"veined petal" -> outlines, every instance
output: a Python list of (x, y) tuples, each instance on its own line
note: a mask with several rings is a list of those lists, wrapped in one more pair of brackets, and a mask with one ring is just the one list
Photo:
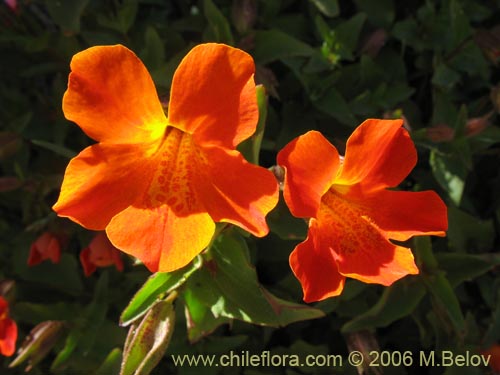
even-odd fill
[(101, 143), (89, 147), (84, 150), (76, 157), (71, 160), (66, 170), (59, 198), (53, 208), (61, 217), (67, 217), (85, 227), (94, 230), (103, 230), (114, 215), (131, 205), (137, 198), (143, 194), (150, 179), (148, 176), (151, 172), (149, 166), (145, 161), (145, 155), (146, 149), (131, 145), (118, 145)]
[(417, 154), (413, 143), (408, 133), (402, 126), (402, 120), (380, 120), (370, 119), (363, 122), (353, 133), (347, 141), (345, 159), (335, 183), (337, 185), (345, 185), (350, 186), (355, 185), (362, 190), (362, 194), (385, 188), (397, 186), (410, 172), (417, 162)]
[(329, 247), (322, 244), (318, 231), (317, 223), (315, 219), (311, 219), (307, 240), (298, 244), (290, 256), (290, 265), (294, 274), (298, 279), (302, 286), (305, 302), (313, 302), (340, 295), (344, 287), (345, 279), (338, 271), (335, 259)]
[(131, 206), (114, 217), (106, 229), (109, 238), (113, 245), (125, 252), (136, 257), (142, 261), (151, 272), (169, 272), (184, 267), (209, 244), (215, 230), (215, 224), (207, 213), (199, 212), (183, 216), (165, 204), (154, 208), (144, 209)]
[(366, 197), (359, 203), (363, 210), (366, 214), (365, 219), (373, 222), (380, 230), (384, 232), (386, 237), (395, 240), (404, 241), (415, 235), (428, 235), (445, 236), (448, 225), (446, 205), (436, 193), (432, 191), (417, 192), (397, 191), (382, 190)]
[(287, 204), (292, 214), (298, 217), (315, 217), (317, 213), (323, 194), (330, 188), (338, 170), (340, 162), (339, 155), (335, 147), (328, 142), (318, 131), (311, 131), (295, 139), (283, 148), (278, 154), (277, 160), (279, 165), (285, 168), (284, 197)]
[(232, 150), (226, 150), (216, 147), (202, 148), (203, 161), (199, 161), (196, 188), (199, 196), (213, 220), (217, 222), (228, 222), (237, 225), (258, 237), (263, 237), (269, 232), (265, 217), (276, 205), (278, 201), (278, 185), (274, 176), (270, 171), (261, 167), (248, 163), (238, 151)]
[(386, 286), (409, 274), (415, 274), (419, 272), (415, 264), (413, 256), (409, 249), (392, 244), (372, 221), (366, 219), (360, 209), (333, 191), (329, 191), (323, 198), (323, 203), (318, 214), (318, 232), (325, 244), (329, 244), (337, 264), (338, 270), (342, 275), (360, 280), (367, 283), (378, 283)]
[(194, 47), (181, 62), (174, 75), (171, 90), (168, 115), (170, 124), (193, 135), (199, 144), (212, 144), (231, 149), (255, 132), (259, 114), (253, 77), (255, 69), (252, 58), (246, 52), (221, 44), (209, 43)]
[(153, 82), (147, 70), (141, 61), (132, 51), (121, 45), (92, 47), (76, 54), (71, 61), (71, 73), (69, 77), (68, 88), (63, 99), (63, 110), (66, 118), (78, 124), (87, 135), (97, 141), (113, 143), (137, 143), (161, 138), (167, 122)]

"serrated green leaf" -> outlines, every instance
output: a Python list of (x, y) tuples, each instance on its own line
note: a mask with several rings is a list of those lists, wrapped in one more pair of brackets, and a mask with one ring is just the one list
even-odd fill
[(127, 326), (145, 314), (156, 301), (160, 295), (169, 293), (184, 284), (194, 271), (200, 267), (201, 263), (199, 258), (195, 258), (195, 260), (185, 267), (176, 271), (168, 273), (162, 273), (158, 272), (150, 276), (143, 286), (136, 293), (122, 313), (120, 317), (120, 325)]

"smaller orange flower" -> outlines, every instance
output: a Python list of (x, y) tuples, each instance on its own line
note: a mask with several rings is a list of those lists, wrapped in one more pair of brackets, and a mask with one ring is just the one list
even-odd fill
[(28, 265), (33, 266), (38, 264), (45, 260), (50, 259), (53, 263), (57, 263), (60, 261), (61, 253), (61, 249), (59, 241), (56, 236), (48, 232), (45, 232), (33, 242), (30, 248), (30, 251), (28, 259)]
[(416, 164), (417, 153), (407, 131), (403, 128), (401, 120), (367, 120), (357, 128), (347, 141), (345, 158), (341, 159), (336, 149), (319, 132), (311, 131), (289, 143), (278, 155), (278, 164), (285, 168), (284, 198), (294, 216), (310, 219), (307, 239), (296, 247), (290, 257), (290, 264), (294, 273), (301, 283), (306, 303), (338, 295), (342, 292), (346, 277), (354, 278), (367, 283), (376, 283), (388, 286), (406, 275), (419, 273), (409, 248), (394, 244), (391, 240), (404, 241), (415, 235), (435, 235), (444, 236), (447, 228), (447, 211), (445, 205), (436, 193), (431, 191), (417, 192), (395, 191), (386, 189), (397, 186), (409, 173)]
[(95, 271), (97, 267), (105, 267), (115, 265), (116, 269), (120, 271), (123, 271), (124, 266), (118, 249), (113, 246), (104, 232), (101, 232), (95, 236), (87, 248), (83, 249), (80, 254), (80, 258), (84, 271), (85, 276), (89, 277)]
[(17, 338), (17, 326), (15, 322), (9, 317), (9, 309), (8, 302), (0, 295), (0, 354), (7, 356), (11, 356), (15, 350), (15, 346)]

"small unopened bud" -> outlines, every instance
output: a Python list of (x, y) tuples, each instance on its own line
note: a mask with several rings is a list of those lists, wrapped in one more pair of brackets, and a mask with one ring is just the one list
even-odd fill
[(174, 291), (167, 299), (159, 301), (152, 306), (140, 323), (131, 324), (124, 348), (120, 375), (144, 375), (149, 374), (162, 358), (169, 344), (174, 329), (175, 321), (175, 311), (173, 307), (173, 299), (178, 295)]
[(234, 0), (232, 6), (232, 20), (235, 27), (240, 34), (243, 34), (250, 30), (255, 25), (257, 14), (257, 0)]
[(371, 33), (365, 41), (361, 49), (361, 53), (366, 54), (371, 57), (374, 58), (377, 56), (381, 48), (384, 46), (387, 39), (387, 33), (384, 29), (380, 28)]
[(465, 128), (465, 136), (470, 137), (479, 134), (486, 129), (489, 125), (489, 119), (493, 113), (494, 112), (491, 112), (486, 115), (481, 117), (468, 119)]
[(60, 321), (45, 321), (34, 327), (26, 338), (18, 351), (17, 356), (9, 366), (11, 368), (19, 365), (27, 360), (28, 364), (25, 370), (27, 372), (29, 371), (48, 354), (60, 338), (65, 327), (65, 323)]
[(454, 137), (455, 134), (454, 129), (445, 124), (440, 124), (433, 126), (426, 129), (426, 135), (431, 141), (436, 143), (447, 142), (451, 141)]
[(9, 299), (8, 297), (12, 292), (15, 285), (15, 281), (11, 280), (3, 280), (1, 281), (0, 282), (0, 296), (6, 297), (7, 301)]
[(22, 140), (20, 136), (12, 132), (0, 132), (0, 160), (4, 160), (10, 156), (16, 153), (21, 146)]

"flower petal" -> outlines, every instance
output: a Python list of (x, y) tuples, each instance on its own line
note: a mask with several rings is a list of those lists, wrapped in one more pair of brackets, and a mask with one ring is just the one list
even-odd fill
[(402, 120), (380, 120), (370, 119), (363, 122), (352, 134), (347, 141), (345, 159), (335, 183), (339, 185), (357, 185), (364, 193), (398, 185), (410, 172), (417, 162), (417, 154), (413, 143), (408, 133), (402, 126)]
[(346, 278), (339, 273), (333, 255), (328, 247), (321, 243), (316, 220), (311, 219), (308, 235), (307, 239), (298, 245), (291, 254), (289, 259), (292, 270), (301, 283), (304, 295), (303, 300), (309, 303), (340, 295), (343, 289)]
[(209, 244), (215, 230), (215, 224), (208, 214), (201, 212), (196, 212), (183, 216), (166, 205), (162, 205), (154, 208), (144, 209), (131, 206), (114, 217), (106, 228), (108, 237), (115, 247), (141, 260), (151, 272), (169, 272), (184, 267)]
[(255, 69), (252, 58), (246, 52), (221, 44), (209, 43), (194, 47), (181, 62), (174, 75), (172, 85), (169, 106), (169, 123), (182, 130), (194, 134), (198, 143), (213, 144), (232, 149), (243, 140), (247, 138), (255, 132), (258, 119), (258, 111), (255, 87), (253, 76)]
[(333, 252), (339, 271), (342, 275), (360, 280), (367, 283), (378, 283), (386, 286), (409, 274), (415, 274), (419, 272), (415, 264), (413, 256), (409, 249), (392, 244), (371, 220), (365, 217), (360, 209), (334, 192), (330, 191), (323, 197), (323, 203), (318, 215), (318, 231), (324, 243), (329, 245)]
[(114, 215), (123, 210), (130, 205), (144, 192), (149, 181), (148, 175), (152, 173), (148, 165), (144, 164), (146, 150), (133, 145), (96, 144), (83, 150), (79, 155), (71, 160), (66, 170), (59, 198), (53, 208), (59, 216), (66, 217), (89, 229), (98, 230), (103, 230)]
[(432, 191), (416, 192), (396, 191), (382, 190), (364, 198), (360, 203), (366, 213), (366, 217), (373, 221), (378, 228), (385, 233), (385, 236), (395, 240), (404, 241), (415, 235), (428, 235), (445, 236), (448, 225), (446, 205), (436, 193)]
[(285, 168), (284, 196), (285, 200), (293, 215), (299, 217), (315, 217), (319, 208), (321, 199), (323, 195), (330, 187), (336, 175), (340, 162), (339, 156), (336, 148), (327, 141), (322, 134), (316, 131), (311, 131), (291, 141), (278, 154), (277, 160), (278, 164)]
[(63, 99), (63, 110), (66, 118), (78, 124), (87, 135), (97, 141), (113, 143), (136, 143), (161, 138), (167, 122), (153, 82), (147, 70), (141, 61), (132, 51), (121, 45), (114, 46), (98, 46), (87, 49), (75, 55), (71, 62), (71, 73), (69, 77), (68, 88)]
[(195, 185), (199, 196), (211, 217), (215, 222), (227, 222), (237, 225), (258, 237), (263, 237), (269, 232), (265, 217), (277, 204), (279, 195), (277, 182), (273, 174), (264, 168), (248, 163), (238, 151), (225, 150), (217, 147), (203, 148), (204, 163), (198, 165), (198, 180)]

